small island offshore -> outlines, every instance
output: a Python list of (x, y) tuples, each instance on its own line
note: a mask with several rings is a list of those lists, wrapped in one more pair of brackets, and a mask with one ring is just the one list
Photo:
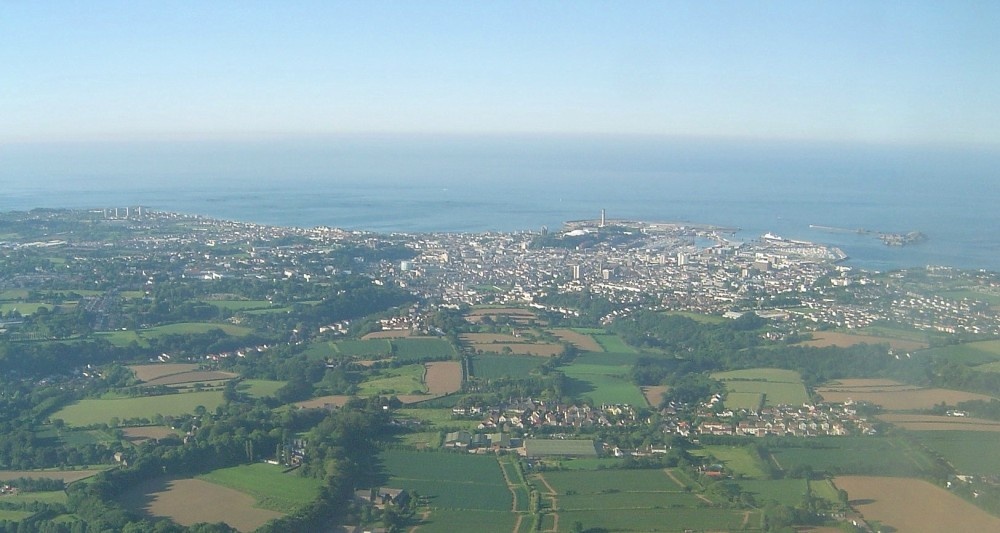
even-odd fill
[[(0, 530), (89, 531), (499, 531), (779, 531), (798, 526), (827, 526), (849, 531), (936, 529), (993, 530), (1000, 528), (1000, 460), (987, 453), (1000, 426), (1000, 274), (935, 266), (879, 273), (851, 268), (839, 248), (766, 234), (749, 241), (735, 240), (737, 229), (704, 224), (598, 219), (570, 221), (557, 230), (469, 233), (380, 233), (324, 227), (280, 227), (123, 206), (76, 210), (45, 209), (0, 213), (0, 478)], [(878, 233), (891, 246), (916, 244), (924, 235)], [(898, 502), (881, 501), (886, 492), (905, 494)]]

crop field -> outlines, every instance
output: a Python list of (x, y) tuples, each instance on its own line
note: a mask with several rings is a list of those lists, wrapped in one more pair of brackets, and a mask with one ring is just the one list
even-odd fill
[(196, 478), (252, 495), (256, 500), (256, 506), (262, 508), (285, 513), (292, 512), (315, 499), (318, 495), (322, 484), (321, 480), (297, 475), (296, 472), (283, 473), (284, 467), (262, 463), (256, 463), (215, 470), (199, 476)]
[[(60, 431), (58, 436), (61, 441), (71, 446), (84, 446), (94, 444), (102, 444), (113, 445), (119, 441), (117, 437), (111, 434), (111, 432), (102, 430), (69, 430), (65, 429)], [(42, 437), (42, 434), (36, 433), (36, 437)]]
[(589, 439), (560, 439), (526, 438), (524, 444), (527, 455), (531, 457), (558, 456), (570, 456), (590, 458), (597, 458), (597, 453), (594, 441)]
[(810, 467), (814, 470), (836, 474), (870, 474), (904, 476), (912, 476), (935, 469), (935, 462), (918, 448), (899, 438), (854, 436), (851, 437), (816, 437), (803, 442), (803, 447), (771, 448), (771, 454), (776, 465), (786, 471), (798, 467)]
[(920, 341), (869, 335), (862, 335), (828, 331), (812, 333), (812, 340), (800, 343), (805, 346), (822, 347), (836, 346), (841, 347), (848, 347), (860, 344), (867, 344), (871, 345), (886, 344), (895, 351), (910, 352), (926, 348), (928, 346), (926, 342)]
[(568, 329), (554, 329), (550, 332), (562, 341), (570, 343), (582, 351), (591, 351), (596, 352), (603, 351), (602, 346), (595, 340), (591, 334), (585, 333), (578, 330)]
[(923, 480), (891, 477), (855, 476), (838, 476), (833, 480), (836, 486), (847, 491), (853, 507), (863, 514), (867, 520), (876, 520), (895, 531), (1000, 531), (1000, 518), (994, 516), (942, 488)]
[(644, 355), (634, 352), (585, 352), (578, 355), (574, 359), (572, 364), (590, 364), (616, 366), (621, 367), (622, 373), (626, 374), (630, 372), (634, 364)]
[(987, 452), (993, 452), (1000, 444), (1000, 435), (990, 432), (962, 431), (921, 431), (913, 433), (914, 437), (931, 449), (939, 453), (949, 462), (954, 465), (959, 474), (980, 475), (1000, 475), (1000, 454)]
[(227, 311), (236, 312), (263, 309), (268, 309), (272, 307), (272, 303), (267, 300), (209, 300), (202, 303), (214, 306)]
[(161, 385), (166, 386), (178, 385), (190, 383), (227, 381), (238, 377), (238, 374), (220, 371), (193, 371), (176, 374), (173, 374), (150, 380), (145, 383), (146, 386), (157, 386)]
[(428, 408), (403, 408), (394, 411), (395, 414), (409, 418), (423, 420), (431, 423), (433, 429), (438, 429), (453, 428), (470, 430), (474, 428), (481, 422), (481, 418), (465, 418), (459, 419), (454, 417), (451, 408), (432, 409)]
[(363, 357), (374, 357), (389, 356), (392, 352), (392, 346), (388, 340), (380, 339), (375, 340), (340, 340), (332, 344), (338, 354), (345, 355)]
[(503, 377), (523, 378), (529, 376), (531, 372), (543, 364), (545, 360), (535, 357), (528, 356), (498, 355), (476, 355), (470, 359), (471, 363), (471, 374), (475, 377), (488, 380)]
[(706, 507), (702, 506), (676, 507), (661, 509), (632, 509), (609, 512), (601, 509), (577, 511), (559, 511), (559, 531), (570, 531), (574, 522), (580, 522), (588, 527), (598, 527), (613, 531), (658, 531), (681, 532), (690, 530), (697, 531), (740, 531), (747, 525), (760, 524), (759, 511), (739, 511)]
[(100, 466), (89, 469), (85, 468), (79, 468), (75, 470), (4, 470), (0, 471), (0, 481), (7, 481), (22, 478), (55, 479), (63, 480), (66, 484), (93, 476), (109, 467), (105, 466)]
[(410, 337), (391, 340), (392, 347), (395, 358), (404, 361), (425, 359), (428, 358), (453, 357), (457, 356), (456, 350), (447, 340), (435, 337)]
[(441, 395), (453, 393), (459, 391), (462, 386), (462, 367), (460, 361), (440, 361), (425, 364), (426, 372), (424, 380), (429, 393), (435, 395)]
[(592, 336), (600, 344), (604, 351), (608, 352), (623, 353), (634, 353), (636, 350), (624, 342), (621, 338), (616, 335), (608, 334), (598, 334)]
[(975, 400), (989, 401), (991, 397), (980, 394), (936, 388), (906, 390), (867, 390), (863, 387), (845, 387), (841, 385), (832, 385), (816, 389), (826, 402), (865, 401), (882, 406), (886, 410), (895, 411), (904, 410), (929, 409), (943, 402), (949, 405), (954, 405), (962, 401)]
[(649, 406), (658, 407), (663, 399), (663, 395), (669, 390), (669, 386), (660, 385), (658, 386), (645, 386), (640, 388)]
[(484, 307), (474, 309), (465, 315), (466, 320), (474, 324), (481, 322), (484, 316), (489, 316), (494, 319), (498, 317), (509, 317), (513, 322), (520, 323), (526, 323), (531, 320), (537, 319), (537, 315), (532, 311), (520, 308), (508, 307)]
[(135, 373), (137, 379), (144, 382), (172, 375), (195, 371), (199, 368), (199, 364), (189, 363), (174, 363), (170, 364), (155, 364), (133, 365), (127, 367)]
[(114, 417), (124, 420), (134, 418), (152, 419), (156, 414), (175, 416), (194, 412), (199, 405), (210, 411), (223, 404), (222, 391), (206, 391), (143, 397), (108, 399), (85, 399), (65, 407), (51, 416), (55, 419), (63, 419), (68, 426), (83, 426), (107, 423)]
[[(517, 516), (509, 511), (457, 510), (434, 508), (427, 519), (420, 522), (417, 530), (421, 533), (443, 533), (466, 532), (501, 533), (513, 533), (516, 522)], [(520, 531), (527, 531), (531, 520), (525, 520), (522, 524)]]
[(358, 395), (364, 397), (382, 394), (410, 394), (414, 391), (421, 393), (426, 393), (427, 389), (423, 381), (425, 369), (422, 364), (413, 364), (394, 368), (384, 369), (373, 379), (363, 382), (359, 386)]
[(767, 474), (760, 463), (760, 459), (756, 455), (749, 447), (743, 446), (707, 445), (689, 451), (693, 455), (704, 457), (712, 456), (727, 469), (735, 473), (741, 474), (746, 477), (760, 479), (766, 478)]
[(294, 405), (300, 408), (326, 408), (331, 406), (334, 407), (342, 407), (353, 397), (346, 395), (332, 395), (328, 396), (323, 396), (300, 402), (296, 402)]
[(628, 493), (640, 492), (667, 493), (685, 493), (682, 486), (679, 486), (663, 469), (647, 469), (627, 470), (563, 471), (552, 471), (544, 472), (543, 476), (548, 483), (560, 496), (560, 503), (568, 491), (579, 494), (600, 494), (617, 492)]
[(926, 354), (933, 355), (945, 358), (951, 361), (958, 362), (970, 366), (976, 366), (994, 362), (1000, 361), (1000, 341), (994, 340), (967, 343), (938, 347), (927, 350)]
[(798, 373), (794, 371), (769, 368), (760, 368), (716, 373), (712, 374), (712, 378), (722, 381), (725, 385), (727, 391), (726, 406), (730, 408), (740, 408), (755, 409), (760, 406), (762, 399), (765, 406), (776, 406), (781, 404), (792, 405), (798, 405), (809, 402), (810, 398)]
[(272, 519), (282, 516), (280, 512), (255, 507), (256, 502), (253, 496), (236, 490), (198, 479), (183, 479), (157, 478), (143, 483), (123, 495), (120, 500), (124, 506), (134, 512), (153, 517), (165, 517), (187, 527), (200, 522), (224, 522), (242, 532), (253, 531)]
[(393, 339), (409, 337), (412, 333), (411, 330), (387, 330), (383, 331), (377, 331), (368, 333), (362, 336), (362, 340), (383, 339)]
[(513, 507), (513, 497), (506, 484), (495, 456), (465, 454), (441, 452), (420, 452), (400, 450), (390, 450), (383, 455), (385, 470), (390, 478), (383, 486), (408, 490), (415, 489), (423, 496), (428, 498), (430, 507), (437, 509), (457, 509), (488, 511), (511, 511)]
[(813, 495), (827, 500), (834, 504), (838, 502), (837, 490), (826, 480), (813, 480), (785, 478), (774, 480), (765, 479), (753, 480), (738, 480), (737, 482), (743, 490), (752, 494), (758, 506), (762, 506), (767, 502), (772, 500), (784, 505), (792, 507), (799, 505), (807, 491), (807, 487), (811, 488)]
[(890, 423), (904, 429), (918, 431), (968, 431), (991, 432), (1000, 432), (1000, 422), (991, 420), (967, 417), (954, 417), (935, 415), (923, 415), (888, 413), (877, 416), (880, 420)]
[(137, 444), (152, 439), (160, 439), (171, 435), (178, 436), (181, 434), (165, 426), (143, 426), (139, 427), (128, 427), (122, 429), (124, 439), (134, 444)]
[(597, 404), (629, 404), (635, 406), (645, 406), (645, 398), (639, 388), (628, 379), (628, 370), (620, 367), (605, 365), (574, 364), (558, 368), (569, 378), (567, 382), (568, 393), (576, 397), (589, 397)]

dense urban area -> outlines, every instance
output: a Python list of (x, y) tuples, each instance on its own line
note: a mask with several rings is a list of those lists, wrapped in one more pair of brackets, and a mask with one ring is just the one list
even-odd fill
[(600, 218), (568, 222), (560, 229), (499, 233), (377, 233), (329, 228), (284, 228), (123, 206), (0, 213), (0, 532), (420, 531), (556, 532), (561, 531), (983, 531), (1000, 529), (1000, 454), (992, 454), (1000, 426), (1000, 274), (936, 265), (884, 273), (851, 268), (841, 249), (765, 234), (752, 241), (737, 240), (735, 228)]

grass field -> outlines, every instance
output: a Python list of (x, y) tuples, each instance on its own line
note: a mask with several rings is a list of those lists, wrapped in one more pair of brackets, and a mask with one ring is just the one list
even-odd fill
[[(490, 511), (462, 509), (458, 510), (434, 508), (426, 520), (419, 522), (418, 532), (422, 533), (443, 533), (466, 532), (501, 533), (512, 533), (516, 520), (516, 515), (508, 511)], [(527, 527), (530, 522), (524, 522), (521, 531), (527, 531)]]
[(67, 495), (65, 491), (61, 490), (55, 491), (31, 492), (20, 492), (16, 494), (0, 496), (0, 503), (10, 503), (14, 504), (31, 503), (35, 502), (47, 504), (55, 503), (64, 504), (67, 502)]
[(529, 438), (525, 440), (524, 446), (529, 457), (562, 456), (572, 456), (588, 458), (596, 458), (598, 454), (596, 450), (595, 441), (588, 439), (557, 439)]
[(12, 470), (0, 471), (0, 481), (7, 481), (19, 478), (60, 479), (68, 483), (91, 477), (108, 468), (108, 466), (98, 466), (93, 468), (80, 468), (73, 470)]
[(1000, 435), (992, 432), (962, 431), (916, 431), (911, 434), (926, 446), (937, 452), (955, 467), (959, 474), (974, 475), (1000, 475), (1000, 454), (994, 453), (984, 453), (985, 450), (995, 450), (1000, 443)]
[(428, 392), (423, 380), (425, 369), (422, 364), (413, 364), (394, 368), (384, 369), (373, 379), (364, 382), (359, 385), (358, 396), (364, 397), (381, 394), (410, 394), (416, 391), (423, 393)]
[(762, 479), (767, 477), (764, 467), (754, 452), (747, 447), (743, 446), (706, 445), (690, 450), (690, 454), (702, 457), (712, 456), (730, 471), (749, 478)]
[(832, 489), (832, 503), (837, 503), (837, 495), (836, 490), (829, 487), (829, 483), (825, 480), (817, 481), (808, 481), (804, 479), (795, 479), (787, 478), (775, 480), (762, 479), (748, 480), (738, 480), (737, 482), (743, 491), (751, 493), (758, 506), (762, 506), (772, 500), (784, 505), (794, 507), (801, 504), (803, 497), (807, 491), (807, 486), (811, 483), (813, 492), (817, 495), (817, 489), (822, 490), (824, 498), (829, 496)]
[(217, 307), (217, 308), (232, 312), (237, 312), (264, 309), (271, 309), (272, 303), (267, 300), (209, 300), (201, 303), (203, 303)]
[(482, 421), (479, 419), (455, 419), (450, 408), (431, 409), (423, 408), (401, 408), (393, 412), (400, 416), (426, 421), (432, 424), (432, 429), (441, 430), (448, 428), (464, 429), (469, 430), (474, 428)]
[(112, 445), (118, 442), (118, 439), (107, 431), (99, 430), (62, 430), (59, 435), (60, 440), (70, 446), (83, 446), (97, 444), (103, 444)]
[(1000, 305), (1000, 295), (965, 289), (957, 289), (953, 290), (940, 291), (938, 294), (943, 297), (958, 300), (967, 299), (985, 302), (992, 306), (996, 306)]
[(928, 457), (925, 453), (901, 438), (852, 436), (850, 437), (816, 437), (803, 442), (803, 447), (772, 448), (771, 453), (777, 465), (785, 471), (798, 467), (810, 467), (815, 471), (836, 474), (867, 474), (905, 476), (912, 476), (932, 471), (936, 466), (932, 458)]
[(1000, 341), (996, 340), (967, 343), (938, 347), (927, 350), (924, 354), (940, 357), (969, 366), (979, 366), (1000, 361)]
[(628, 368), (606, 365), (574, 364), (558, 368), (567, 376), (567, 392), (571, 395), (578, 398), (588, 397), (596, 404), (629, 404), (635, 406), (644, 406), (646, 402), (641, 390), (628, 379)]
[[(979, 400), (990, 401), (991, 397), (980, 394), (944, 389), (912, 389), (908, 387), (884, 389), (880, 390), (862, 385), (848, 386), (841, 384), (832, 384), (816, 389), (826, 402), (844, 402), (848, 400), (871, 402), (891, 411), (923, 409), (929, 409), (942, 402), (948, 405), (955, 405), (960, 402), (970, 400)], [(856, 384), (868, 380), (850, 380)]]
[(322, 484), (321, 480), (299, 476), (295, 472), (283, 473), (284, 467), (262, 463), (253, 464), (215, 470), (199, 476), (196, 478), (252, 495), (256, 500), (255, 506), (284, 513), (292, 512), (315, 499), (318, 495)]
[(435, 337), (409, 337), (407, 338), (397, 338), (390, 341), (393, 348), (394, 357), (403, 361), (417, 360), (446, 357), (450, 358), (458, 356), (456, 350), (447, 340)]
[(513, 497), (506, 484), (495, 456), (437, 452), (421, 452), (401, 450), (390, 450), (383, 454), (384, 466), (389, 478), (382, 486), (416, 491), (428, 499), (430, 507), (437, 509), (492, 511), (512, 511)]
[(585, 352), (580, 354), (574, 359), (572, 364), (591, 364), (617, 366), (626, 374), (631, 371), (631, 367), (644, 355), (636, 352)]
[(968, 431), (991, 432), (1000, 432), (1000, 421), (991, 420), (968, 417), (954, 417), (935, 415), (889, 413), (878, 415), (878, 419), (904, 429), (919, 431)]
[(209, 391), (174, 394), (159, 396), (113, 399), (85, 399), (64, 408), (52, 415), (52, 419), (63, 419), (68, 426), (83, 426), (107, 423), (114, 417), (124, 420), (134, 418), (142, 418), (151, 419), (157, 414), (174, 416), (194, 412), (196, 407), (200, 405), (211, 411), (223, 403), (222, 391)]
[(260, 398), (272, 396), (277, 392), (277, 390), (284, 386), (287, 382), (283, 381), (256, 379), (248, 379), (240, 382), (237, 389), (253, 398)]
[(135, 342), (144, 347), (148, 347), (147, 339), (178, 334), (202, 334), (219, 328), (229, 336), (246, 336), (253, 332), (250, 328), (224, 323), (193, 322), (191, 323), (177, 323), (139, 330), (118, 331), (95, 333), (95, 335), (103, 338), (115, 346), (126, 347)]
[(810, 398), (798, 373), (794, 371), (769, 368), (760, 368), (725, 372), (712, 373), (712, 378), (722, 381), (725, 385), (727, 391), (726, 406), (732, 409), (739, 408), (756, 409), (763, 402), (763, 406), (792, 405), (799, 405), (810, 402)]
[(604, 351), (608, 352), (625, 353), (634, 353), (636, 350), (624, 342), (621, 338), (616, 335), (606, 334), (597, 334), (592, 337), (600, 344)]
[(708, 324), (719, 324), (729, 321), (725, 318), (717, 315), (708, 315), (699, 313), (676, 311), (671, 311), (664, 314), (675, 316), (681, 316), (692, 319), (697, 322)]
[(391, 355), (392, 350), (392, 346), (388, 340), (382, 339), (375, 339), (371, 340), (343, 340), (334, 342), (333, 346), (337, 353), (343, 355), (355, 356), (363, 358), (374, 358)]
[(471, 359), (471, 375), (477, 378), (489, 380), (504, 377), (523, 378), (529, 376), (532, 371), (546, 362), (539, 358), (530, 356), (496, 355), (475, 355)]

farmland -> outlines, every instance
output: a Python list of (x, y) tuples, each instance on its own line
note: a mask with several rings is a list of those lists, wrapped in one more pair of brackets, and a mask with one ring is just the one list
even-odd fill
[(529, 355), (549, 357), (562, 353), (563, 346), (557, 343), (543, 342), (529, 342), (524, 338), (509, 334), (485, 333), (464, 333), (459, 337), (463, 343), (475, 352), (503, 354)]
[(1000, 475), (1000, 454), (994, 453), (983, 453), (987, 450), (994, 451), (1000, 442), (1000, 436), (991, 432), (965, 431), (916, 431), (911, 434), (922, 443), (940, 454), (955, 467), (956, 471), (961, 474), (990, 475)]
[(537, 485), (544, 488), (543, 500), (548, 506), (548, 512), (559, 525), (559, 531), (567, 530), (572, 523), (580, 522), (586, 526), (629, 531), (733, 530), (741, 528), (748, 519), (759, 520), (757, 513), (716, 508), (709, 498), (694, 492), (668, 471), (656, 469), (652, 470), (619, 470), (546, 472), (531, 476)]
[(394, 339), (390, 341), (393, 349), (393, 354), (395, 358), (403, 361), (413, 361), (431, 358), (436, 359), (456, 357), (457, 353), (454, 348), (447, 340), (435, 337), (410, 337), (408, 338)]
[(868, 521), (875, 520), (898, 531), (1000, 531), (1000, 518), (991, 515), (942, 488), (923, 480), (891, 477), (855, 476), (838, 476), (833, 480), (836, 486), (847, 491), (853, 505)]
[(769, 448), (775, 465), (787, 472), (797, 468), (810, 468), (815, 471), (836, 474), (870, 474), (904, 476), (912, 476), (935, 471), (938, 465), (922, 451), (902, 438), (887, 437), (875, 438), (862, 436), (854, 437), (816, 437), (795, 446)]
[(713, 457), (714, 461), (720, 463), (728, 470), (746, 477), (760, 479), (768, 477), (759, 460), (749, 447), (745, 446), (704, 445), (689, 451), (693, 455), (703, 457)]
[(457, 361), (444, 361), (442, 362), (433, 362), (425, 364), (426, 370), (426, 374), (424, 380), (429, 393), (435, 395), (440, 395), (454, 393), (461, 389), (462, 383), (462, 371), (461, 362)]
[(602, 346), (596, 341), (592, 335), (577, 330), (569, 329), (554, 329), (550, 332), (562, 341), (567, 342), (575, 346), (582, 351), (603, 351)]
[(727, 391), (726, 406), (732, 409), (740, 408), (755, 409), (762, 406), (793, 405), (799, 405), (809, 402), (809, 396), (799, 375), (793, 371), (774, 369), (751, 369), (717, 373), (712, 374), (712, 378), (724, 382)]
[(6, 470), (0, 471), (0, 481), (7, 481), (19, 478), (60, 479), (67, 483), (70, 483), (93, 476), (107, 468), (106, 466), (89, 469), (63, 470)]
[(628, 377), (629, 368), (609, 365), (599, 365), (575, 364), (558, 368), (569, 378), (568, 385), (569, 393), (576, 397), (587, 397), (597, 404), (628, 404), (638, 406), (645, 405), (645, 398), (637, 385), (632, 383)]
[(901, 414), (897, 413), (888, 413), (877, 416), (880, 420), (893, 424), (900, 428), (917, 431), (967, 431), (1000, 432), (1000, 422), (996, 421), (976, 418), (933, 415)]
[(835, 346), (842, 347), (848, 347), (860, 344), (887, 344), (893, 350), (904, 352), (910, 352), (922, 349), (927, 347), (927, 343), (922, 341), (902, 339), (890, 337), (853, 334), (829, 331), (812, 332), (812, 339), (801, 343), (806, 346), (821, 347)]
[(255, 506), (262, 508), (285, 513), (292, 512), (316, 498), (322, 485), (320, 480), (296, 475), (295, 472), (283, 473), (284, 467), (262, 463), (256, 463), (211, 471), (196, 478), (252, 495), (256, 500)]
[(951, 405), (970, 400), (982, 400), (989, 401), (991, 397), (981, 394), (935, 388), (915, 388), (887, 380), (876, 380), (854, 379), (826, 385), (816, 390), (826, 402), (866, 401), (879, 405), (890, 411), (922, 409), (929, 409), (942, 402)]
[(135, 373), (137, 379), (141, 381), (146, 382), (167, 376), (195, 371), (199, 368), (199, 364), (189, 363), (175, 363), (173, 364), (156, 364), (132, 365), (128, 367)]
[(147, 481), (124, 494), (121, 499), (124, 506), (132, 511), (154, 517), (166, 517), (182, 525), (188, 526), (201, 522), (218, 522), (223, 521), (242, 532), (254, 530), (270, 520), (283, 515), (279, 512), (255, 507), (256, 500), (253, 496), (236, 490), (198, 479), (155, 478)]
[(936, 356), (940, 357), (969, 366), (979, 366), (1000, 361), (1000, 341), (994, 340), (958, 344), (933, 348), (926, 351), (924, 354)]
[(383, 486), (417, 491), (429, 500), (429, 506), (433, 509), (456, 509), (486, 511), (504, 511), (509, 513), (513, 507), (513, 499), (495, 456), (474, 455), (438, 452), (421, 452), (398, 450), (390, 450), (383, 455), (385, 470), (389, 477)]
[(617, 335), (607, 334), (599, 334), (593, 336), (594, 338), (606, 352), (629, 353), (635, 353), (634, 349), (623, 341)]
[(384, 394), (401, 394), (426, 393), (427, 389), (423, 382), (423, 378), (425, 370), (424, 366), (420, 364), (412, 364), (396, 368), (384, 369), (374, 378), (364, 382), (359, 385), (358, 395), (363, 397)]
[(64, 408), (51, 416), (55, 419), (63, 419), (68, 426), (86, 426), (94, 424), (106, 424), (113, 418), (124, 420), (136, 418), (143, 419), (152, 419), (157, 413), (166, 416), (193, 413), (198, 406), (202, 406), (209, 410), (213, 410), (223, 403), (222, 391), (207, 391), (205, 392), (190, 392), (158, 396), (108, 399), (85, 399)]
[(500, 355), (492, 355), (484, 354), (470, 357), (470, 374), (477, 378), (489, 380), (507, 376), (515, 378), (527, 377), (534, 370), (543, 364), (544, 360), (536, 357), (526, 356)]

